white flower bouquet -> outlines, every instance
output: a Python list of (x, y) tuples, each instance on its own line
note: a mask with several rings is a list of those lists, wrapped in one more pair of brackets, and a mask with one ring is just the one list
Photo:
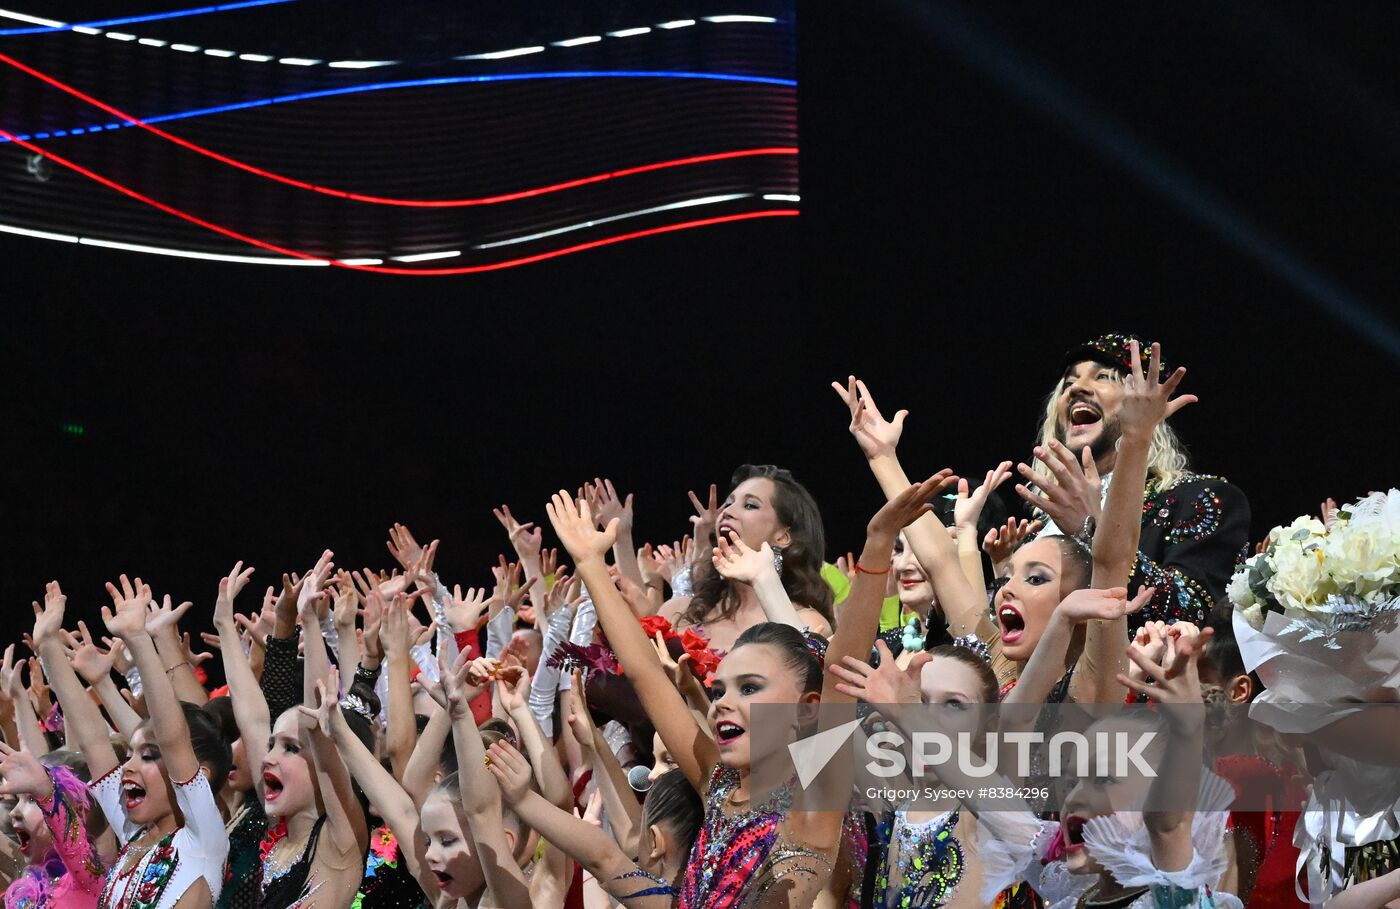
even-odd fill
[(1303, 640), (1324, 639), (1331, 648), (1337, 632), (1365, 628), (1382, 615), (1400, 611), (1400, 490), (1392, 489), (1387, 493), (1376, 493), (1340, 509), (1330, 528), (1314, 517), (1300, 517), (1287, 526), (1272, 530), (1266, 551), (1247, 560), (1234, 574), (1226, 592), (1238, 615), (1257, 631), (1264, 628), (1265, 613), (1278, 613), (1290, 620), (1283, 633), (1300, 633)]

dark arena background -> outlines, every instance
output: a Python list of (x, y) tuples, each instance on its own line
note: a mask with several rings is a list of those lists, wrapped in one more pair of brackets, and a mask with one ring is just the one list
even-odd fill
[(393, 520), (440, 539), (443, 576), (479, 585), (506, 542), (489, 509), (504, 502), (536, 522), (549, 492), (603, 475), (637, 497), (637, 540), (670, 541), (688, 529), (686, 491), (720, 483), (743, 461), (785, 464), (812, 488), (826, 518), (830, 558), (857, 546), (878, 494), (846, 430), (846, 412), (826, 385), (856, 372), (886, 408), (912, 411), (901, 451), (913, 471), (980, 474), (1002, 458), (1025, 460), (1063, 349), (1111, 329), (1159, 338), (1201, 401), (1176, 420), (1199, 469), (1228, 476), (1251, 495), (1255, 536), (1332, 496), (1346, 501), (1395, 483), (1400, 118), (1400, 8), (1393, 4), (1033, 4), (651, 0), (647, 2), (259, 2), (204, 12), (172, 1), (0, 0), (0, 282), (4, 315), (0, 601), (22, 618), (49, 578), (61, 578), (76, 615), (93, 618), (105, 581), (127, 571), (203, 608), (236, 558), (258, 567), (258, 589), (279, 571), (305, 568), (328, 546), (345, 566), (389, 564), (383, 541)]

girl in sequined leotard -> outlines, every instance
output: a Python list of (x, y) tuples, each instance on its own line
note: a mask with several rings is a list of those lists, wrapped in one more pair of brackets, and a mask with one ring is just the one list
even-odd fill
[[(706, 817), (682, 882), (678, 905), (684, 909), (726, 909), (759, 905), (810, 905), (819, 898), (844, 900), (851, 882), (849, 860), (839, 867), (845, 813), (792, 810), (785, 790), (758, 804), (751, 804), (751, 707), (761, 704), (760, 715), (778, 705), (814, 705), (820, 701), (852, 703), (853, 699), (839, 692), (797, 629), (769, 622), (752, 627), (741, 635), (714, 674), (707, 732), (689, 712), (638, 621), (609, 578), (605, 558), (615, 535), (615, 525), (599, 533), (585, 504), (581, 510), (569, 494), (556, 494), (547, 510), (554, 529), (575, 560), (576, 570), (592, 594), (605, 632), (673, 759), (706, 801)], [(892, 499), (871, 519), (858, 573), (826, 657), (833, 661), (866, 655), (874, 640), (894, 540), (899, 530), (929, 509), (925, 502), (948, 481), (946, 471)], [(795, 739), (797, 712), (792, 710)]]

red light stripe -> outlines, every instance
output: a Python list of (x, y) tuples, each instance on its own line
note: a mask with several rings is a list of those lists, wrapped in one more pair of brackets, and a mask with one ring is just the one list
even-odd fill
[(243, 243), (286, 256), (320, 262), (348, 270), (397, 275), (430, 276), (460, 275), (498, 270), (555, 258), (573, 253), (644, 237), (723, 223), (767, 217), (796, 216), (800, 212), (795, 209), (776, 209), (721, 216), (656, 227), (592, 241), (534, 255), (481, 265), (441, 269), (413, 269), (382, 266), (352, 265), (284, 247), (243, 234), (149, 197), (135, 190), (0, 129), (0, 135), (22, 147), (43, 155), (47, 158), (117, 192), (183, 220)]
[(737, 150), (682, 158), (612, 171), (536, 188), (492, 196), (449, 200), (425, 200), (384, 197), (355, 193), (323, 186), (285, 176), (225, 155), (163, 130), (1, 53), (0, 61), (13, 67), (47, 84), (172, 143), (221, 163), (270, 180), (301, 189), (348, 200), (391, 206), (432, 208), (463, 207), (513, 201), (651, 171), (722, 160), (765, 155), (797, 155), (797, 147), (772, 147)]

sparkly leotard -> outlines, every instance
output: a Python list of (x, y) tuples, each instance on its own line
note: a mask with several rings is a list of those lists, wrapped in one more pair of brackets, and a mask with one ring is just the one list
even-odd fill
[(705, 819), (692, 851), (677, 903), (678, 909), (736, 909), (753, 904), (778, 882), (793, 875), (824, 876), (831, 871), (831, 862), (816, 851), (781, 841), (779, 826), (786, 819), (791, 803), (791, 791), (786, 786), (763, 803), (729, 817), (723, 807), (739, 781), (738, 771), (717, 764), (707, 789)]
[(963, 875), (965, 865), (963, 847), (953, 835), (960, 816), (958, 811), (947, 812), (927, 822), (917, 823), (908, 820), (904, 811), (897, 811), (893, 818), (889, 848), (882, 853), (876, 885), (876, 898), (887, 909), (911, 909), (915, 907), (938, 907), (946, 904)]

